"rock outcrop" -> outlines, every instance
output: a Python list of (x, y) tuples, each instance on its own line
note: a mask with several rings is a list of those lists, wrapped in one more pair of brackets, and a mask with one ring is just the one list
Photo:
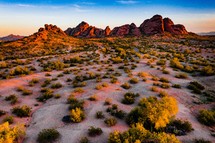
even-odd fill
[(129, 36), (141, 36), (141, 33), (138, 27), (136, 27), (136, 26), (133, 22), (131, 25), (127, 24), (119, 27), (116, 27), (111, 31), (110, 36), (120, 37)]
[(149, 35), (160, 34), (164, 33), (164, 24), (162, 16), (158, 15), (153, 16), (151, 19), (149, 19), (145, 20), (140, 26), (140, 29), (143, 34)]
[(45, 24), (44, 27), (46, 28), (40, 28), (37, 33), (34, 34), (39, 36), (42, 35), (47, 35), (47, 33), (50, 33), (60, 35), (66, 36), (66, 33), (55, 25), (49, 24), (51, 25)]
[(145, 20), (140, 26), (140, 29), (142, 33), (147, 35), (162, 34), (165, 32), (167, 32), (173, 34), (179, 35), (188, 34), (187, 30), (186, 29), (183, 25), (179, 24), (175, 25), (171, 19), (167, 18), (164, 18), (163, 20), (162, 16), (158, 15), (153, 16), (151, 19), (149, 19)]
[(104, 36), (106, 37), (110, 35), (111, 31), (110, 27), (108, 26), (107, 26), (104, 31)]
[(77, 37), (95, 38), (108, 37), (108, 36), (115, 37), (134, 36), (150, 35), (159, 34), (163, 34), (167, 32), (172, 34), (177, 35), (189, 34), (184, 26), (179, 24), (175, 25), (170, 18), (165, 18), (163, 19), (161, 15), (155, 15), (150, 19), (145, 20), (138, 28), (134, 23), (130, 24), (121, 25), (123, 26), (115, 27), (111, 32), (111, 29), (107, 26), (105, 29), (105, 30), (91, 26), (87, 23), (85, 22), (81, 22), (77, 27), (73, 28), (68, 28), (65, 32), (67, 35)]
[(66, 33), (70, 36), (79, 37), (94, 38), (98, 38), (105, 37), (109, 36), (110, 32), (111, 31), (109, 27), (107, 26), (105, 30), (92, 26), (91, 27), (88, 23), (84, 22), (81, 22), (77, 27), (73, 28), (69, 28), (64, 32)]
[(179, 34), (188, 34), (187, 30), (186, 29), (183, 25), (179, 24), (175, 25), (174, 24), (172, 20), (168, 18), (165, 18), (163, 19), (164, 23), (164, 29), (166, 32), (170, 32), (169, 33), (178, 35)]

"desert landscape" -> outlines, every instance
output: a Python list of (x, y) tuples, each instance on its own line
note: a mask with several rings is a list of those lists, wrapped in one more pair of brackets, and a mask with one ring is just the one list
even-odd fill
[(0, 143), (86, 143), (211, 143), (215, 143), (215, 36), (201, 36), (187, 31), (184, 25), (176, 24), (169, 18), (164, 18), (160, 15), (155, 15), (137, 26), (133, 23), (113, 28), (108, 27), (101, 29), (90, 25), (84, 21), (74, 28), (69, 28), (64, 31), (56, 25), (47, 24), (32, 35), (28, 36), (10, 35), (0, 39)]

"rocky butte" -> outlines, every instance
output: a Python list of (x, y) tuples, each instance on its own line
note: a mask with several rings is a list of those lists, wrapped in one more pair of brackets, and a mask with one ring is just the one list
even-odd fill
[(149, 19), (145, 20), (138, 28), (134, 23), (122, 25), (123, 26), (116, 27), (111, 30), (108, 25), (105, 29), (98, 28), (94, 26), (90, 26), (89, 24), (85, 22), (81, 22), (79, 25), (74, 28), (68, 28), (65, 32), (67, 35), (75, 37), (83, 38), (84, 37), (89, 38), (93, 38), (112, 37), (117, 37), (132, 36), (136, 36), (138, 37), (144, 35), (149, 35), (160, 34), (169, 33), (175, 35), (182, 35), (189, 34), (184, 26), (180, 24), (174, 24), (172, 20), (168, 18), (164, 18), (160, 15), (156, 15)]

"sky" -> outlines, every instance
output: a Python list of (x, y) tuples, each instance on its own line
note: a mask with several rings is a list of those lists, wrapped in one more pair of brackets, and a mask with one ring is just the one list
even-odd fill
[(11, 34), (28, 36), (36, 32), (39, 28), (44, 26), (44, 24), (53, 24), (59, 26), (62, 30), (66, 30), (69, 27), (74, 27), (78, 25), (81, 21), (85, 21), (92, 25), (100, 28), (104, 28), (108, 25), (112, 28), (126, 24), (134, 23), (138, 26), (146, 19), (150, 18), (156, 14), (171, 18), (176, 24), (184, 24), (188, 31), (195, 32), (195, 33), (204, 32), (215, 31), (215, 0), (32, 0), (34, 1), (26, 0), (0, 0), (0, 37), (5, 36)]

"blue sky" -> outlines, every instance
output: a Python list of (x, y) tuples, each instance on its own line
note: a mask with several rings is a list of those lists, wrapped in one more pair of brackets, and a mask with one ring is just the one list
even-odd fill
[(32, 1), (26, 0), (0, 0), (0, 36), (4, 36), (12, 33), (22, 35), (29, 35), (35, 32), (46, 23), (50, 24), (54, 24), (58, 26), (64, 30), (69, 27), (73, 27), (80, 23), (81, 21), (85, 21), (92, 25), (102, 28), (104, 28), (108, 25), (112, 28), (120, 25), (134, 22), (138, 26), (146, 19), (151, 17), (156, 14), (160, 14), (164, 17), (168, 17), (172, 19), (175, 23), (179, 23), (183, 24), (187, 27), (188, 31), (199, 32), (215, 31), (215, 0), (36, 0)]

